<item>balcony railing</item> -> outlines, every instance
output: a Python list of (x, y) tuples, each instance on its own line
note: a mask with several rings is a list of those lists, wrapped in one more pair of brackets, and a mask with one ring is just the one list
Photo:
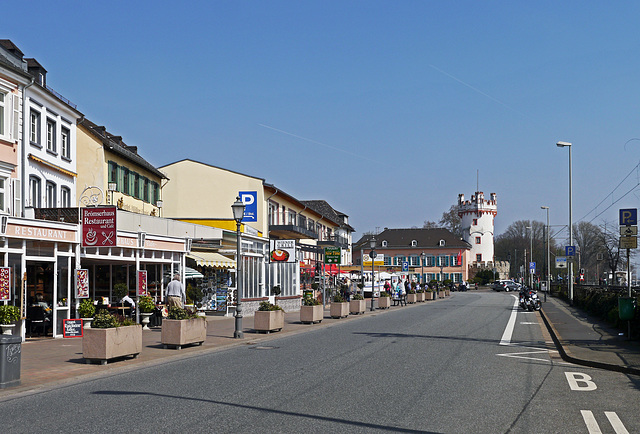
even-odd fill
[(79, 221), (79, 208), (34, 208), (34, 215), (36, 219), (46, 220), (53, 221), (58, 221), (77, 224)]

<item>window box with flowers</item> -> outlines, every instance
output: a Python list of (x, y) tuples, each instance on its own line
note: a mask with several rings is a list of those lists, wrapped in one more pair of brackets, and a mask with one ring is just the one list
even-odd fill
[(170, 346), (180, 350), (183, 346), (193, 344), (198, 345), (202, 345), (206, 338), (207, 326), (206, 318), (198, 316), (196, 312), (181, 308), (173, 305), (169, 310), (167, 318), (162, 321), (161, 342), (165, 350)]

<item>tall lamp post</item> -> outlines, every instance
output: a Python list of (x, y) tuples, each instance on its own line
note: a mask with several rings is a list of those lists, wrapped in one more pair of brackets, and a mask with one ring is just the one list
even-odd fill
[(235, 314), (235, 325), (234, 338), (242, 339), (244, 336), (242, 329), (242, 318), (243, 318), (241, 310), (242, 286), (242, 268), (241, 245), (241, 236), (240, 232), (241, 224), (244, 215), (245, 205), (238, 196), (232, 206), (233, 217), (236, 222), (237, 249), (236, 258), (236, 274), (237, 300)]
[(371, 249), (370, 255), (372, 263), (372, 287), (371, 302), (371, 306), (370, 311), (374, 312), (374, 289), (375, 283), (374, 262), (375, 258), (377, 255), (375, 249), (376, 245), (376, 241), (375, 236), (371, 236), (373, 237), (369, 240)]
[(547, 223), (546, 228), (546, 235), (545, 239), (546, 245), (546, 257), (545, 272), (546, 276), (547, 290), (544, 295), (544, 301), (547, 302), (547, 292), (550, 292), (550, 237), (549, 230), (550, 232), (549, 213), (549, 206), (541, 206), (541, 210), (542, 209), (546, 210)]
[[(420, 256), (421, 258), (421, 276), (420, 280), (423, 286), (423, 290), (425, 288), (426, 284), (426, 279), (424, 275), (424, 266), (426, 255), (427, 254), (423, 251)], [(421, 280), (424, 279), (424, 281)]]
[[(572, 216), (572, 143), (566, 142), (557, 142), (557, 146), (561, 148), (564, 147), (568, 147), (569, 151), (569, 229), (569, 245), (573, 246)], [(569, 300), (571, 305), (573, 305), (573, 262), (569, 260), (569, 275), (568, 284)]]
[[(533, 244), (532, 239), (533, 241), (533, 226), (530, 226), (526, 228), (529, 229), (530, 233), (530, 262), (533, 262), (533, 252), (532, 248)], [(531, 291), (533, 288), (533, 276), (532, 269), (528, 266), (529, 272), (529, 284)], [(526, 267), (530, 264), (525, 264)]]

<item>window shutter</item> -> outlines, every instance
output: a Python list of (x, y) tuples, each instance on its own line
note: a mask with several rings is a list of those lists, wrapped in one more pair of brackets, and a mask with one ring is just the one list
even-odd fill
[(13, 111), (12, 134), (12, 138), (15, 140), (19, 140), (19, 129), (20, 111), (19, 104), (20, 100), (18, 95), (13, 94)]
[(116, 166), (117, 172), (117, 191), (122, 192), (124, 192), (124, 168), (120, 166)]
[(20, 179), (11, 179), (12, 194), (14, 206), (13, 204), (13, 210), (12, 215), (20, 218), (21, 212), (21, 183)]

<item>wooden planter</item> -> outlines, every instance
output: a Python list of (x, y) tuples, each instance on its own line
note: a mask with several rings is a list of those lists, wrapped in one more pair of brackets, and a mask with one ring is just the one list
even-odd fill
[(207, 325), (206, 318), (202, 317), (180, 320), (163, 319), (162, 323), (161, 342), (166, 350), (170, 345), (179, 350), (185, 345), (192, 344), (202, 345), (206, 338)]
[(99, 328), (84, 329), (82, 341), (83, 353), (86, 363), (90, 363), (93, 361), (99, 361), (102, 365), (106, 365), (109, 359), (131, 355), (136, 358), (141, 351), (142, 347), (142, 325), (127, 326), (103, 329)]
[(347, 302), (338, 303), (336, 302), (332, 302), (330, 308), (330, 316), (333, 318), (340, 318), (347, 317), (349, 313), (349, 303)]
[(254, 329), (257, 331), (261, 331), (266, 333), (270, 333), (272, 331), (279, 331), (283, 329), (284, 323), (284, 310), (276, 310), (274, 311), (256, 311), (254, 315)]
[(349, 303), (349, 313), (352, 314), (362, 314), (365, 312), (366, 308), (366, 302), (363, 298), (363, 300), (350, 300)]
[(386, 309), (390, 308), (391, 304), (391, 297), (379, 297), (378, 300), (378, 309)]
[(417, 294), (407, 294), (407, 303), (412, 304), (417, 302)]
[(320, 323), (323, 318), (323, 305), (306, 306), (302, 305), (300, 311), (300, 321), (305, 324)]

